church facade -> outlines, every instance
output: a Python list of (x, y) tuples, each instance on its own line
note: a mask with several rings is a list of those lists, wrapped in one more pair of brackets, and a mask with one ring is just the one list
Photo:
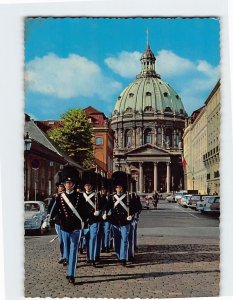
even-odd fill
[(183, 179), (183, 171), (181, 159), (182, 147), (182, 138), (185, 126), (187, 115), (180, 97), (170, 85), (162, 80), (160, 75), (156, 73), (155, 67), (156, 59), (148, 42), (147, 47), (141, 58), (141, 71), (134, 81), (125, 88), (119, 96), (117, 100), (111, 116), (111, 125), (114, 135), (113, 164), (113, 171), (121, 170), (131, 174), (134, 181), (132, 189), (136, 191), (149, 193), (155, 190), (162, 192), (168, 192), (182, 189), (184, 184)]

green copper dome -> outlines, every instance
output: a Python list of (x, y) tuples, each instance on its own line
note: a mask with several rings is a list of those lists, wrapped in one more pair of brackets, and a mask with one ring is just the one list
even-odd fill
[(141, 114), (144, 112), (152, 112), (160, 114), (169, 114), (185, 116), (187, 115), (180, 97), (172, 87), (161, 79), (159, 74), (155, 73), (155, 63), (156, 59), (148, 43), (147, 47), (140, 60), (142, 68), (141, 73), (137, 76), (136, 80), (127, 86), (122, 92), (119, 96), (114, 108), (113, 115), (123, 115), (128, 113)]

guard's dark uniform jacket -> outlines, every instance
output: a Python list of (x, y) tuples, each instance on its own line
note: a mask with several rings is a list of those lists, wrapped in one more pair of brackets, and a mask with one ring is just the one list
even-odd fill
[[(67, 232), (71, 232), (78, 229), (81, 229), (81, 222), (78, 217), (74, 214), (70, 207), (67, 204), (63, 198), (62, 194), (59, 194), (56, 200), (56, 205), (54, 209), (54, 214), (58, 214), (58, 216), (60, 220), (61, 229)], [(86, 222), (88, 217), (86, 202), (83, 196), (83, 194), (74, 190), (70, 193), (64, 192), (64, 193), (77, 211), (84, 222)]]
[[(102, 219), (102, 213), (104, 205), (104, 203), (103, 199), (100, 194), (93, 191), (92, 191), (88, 193), (87, 192), (83, 192), (83, 196), (85, 200), (86, 204), (87, 213), (88, 217), (88, 224), (91, 225), (94, 223), (97, 223), (101, 221)], [(100, 211), (100, 214), (97, 216), (94, 215), (95, 210)], [(89, 203), (87, 199), (90, 199), (90, 201)], [(92, 202), (94, 206), (93, 208), (92, 204), (90, 202)]]
[[(109, 220), (113, 225), (122, 226), (129, 224), (130, 222), (132, 222), (127, 220), (128, 215), (132, 216), (134, 214), (135, 210), (134, 200), (135, 200), (133, 195), (128, 195), (129, 199), (127, 201), (127, 195), (126, 193), (122, 193), (118, 195), (117, 193), (112, 193), (109, 197), (106, 207), (106, 212), (108, 215), (110, 210), (111, 212), (111, 216), (110, 214)], [(119, 202), (115, 207), (114, 205), (118, 200), (118, 199), (122, 197), (122, 201), (127, 209), (127, 211)]]
[(54, 223), (60, 225), (60, 215), (57, 209), (55, 209), (57, 199), (59, 194), (54, 194), (48, 206), (47, 212), (48, 212), (49, 215), (50, 213), (50, 219), (54, 220)]

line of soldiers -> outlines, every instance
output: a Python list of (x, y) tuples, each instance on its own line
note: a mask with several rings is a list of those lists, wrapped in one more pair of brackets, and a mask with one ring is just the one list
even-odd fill
[(142, 207), (139, 199), (136, 194), (128, 192), (128, 175), (124, 172), (120, 171), (113, 173), (112, 179), (113, 193), (109, 194), (106, 186), (102, 186), (101, 192), (93, 189), (96, 184), (96, 173), (89, 171), (84, 172), (82, 179), (84, 189), (83, 193), (78, 186), (80, 180), (77, 171), (73, 168), (67, 165), (57, 176), (57, 193), (53, 198), (48, 207), (49, 218), (54, 219), (55, 225), (60, 247), (60, 258), (58, 262), (68, 267), (66, 277), (69, 283), (75, 284), (75, 273), (77, 265), (79, 247), (82, 247), (84, 240), (86, 248), (86, 262), (94, 267), (99, 260), (103, 236), (105, 240), (104, 248), (109, 252), (110, 244), (110, 233), (113, 232), (114, 247), (117, 263), (123, 266), (127, 266), (127, 261), (133, 261), (137, 237), (137, 223)]

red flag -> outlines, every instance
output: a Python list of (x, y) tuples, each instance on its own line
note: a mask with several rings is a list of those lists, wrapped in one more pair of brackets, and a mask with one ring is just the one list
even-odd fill
[(187, 163), (183, 155), (184, 154), (181, 155), (182, 161), (183, 171), (186, 167)]

